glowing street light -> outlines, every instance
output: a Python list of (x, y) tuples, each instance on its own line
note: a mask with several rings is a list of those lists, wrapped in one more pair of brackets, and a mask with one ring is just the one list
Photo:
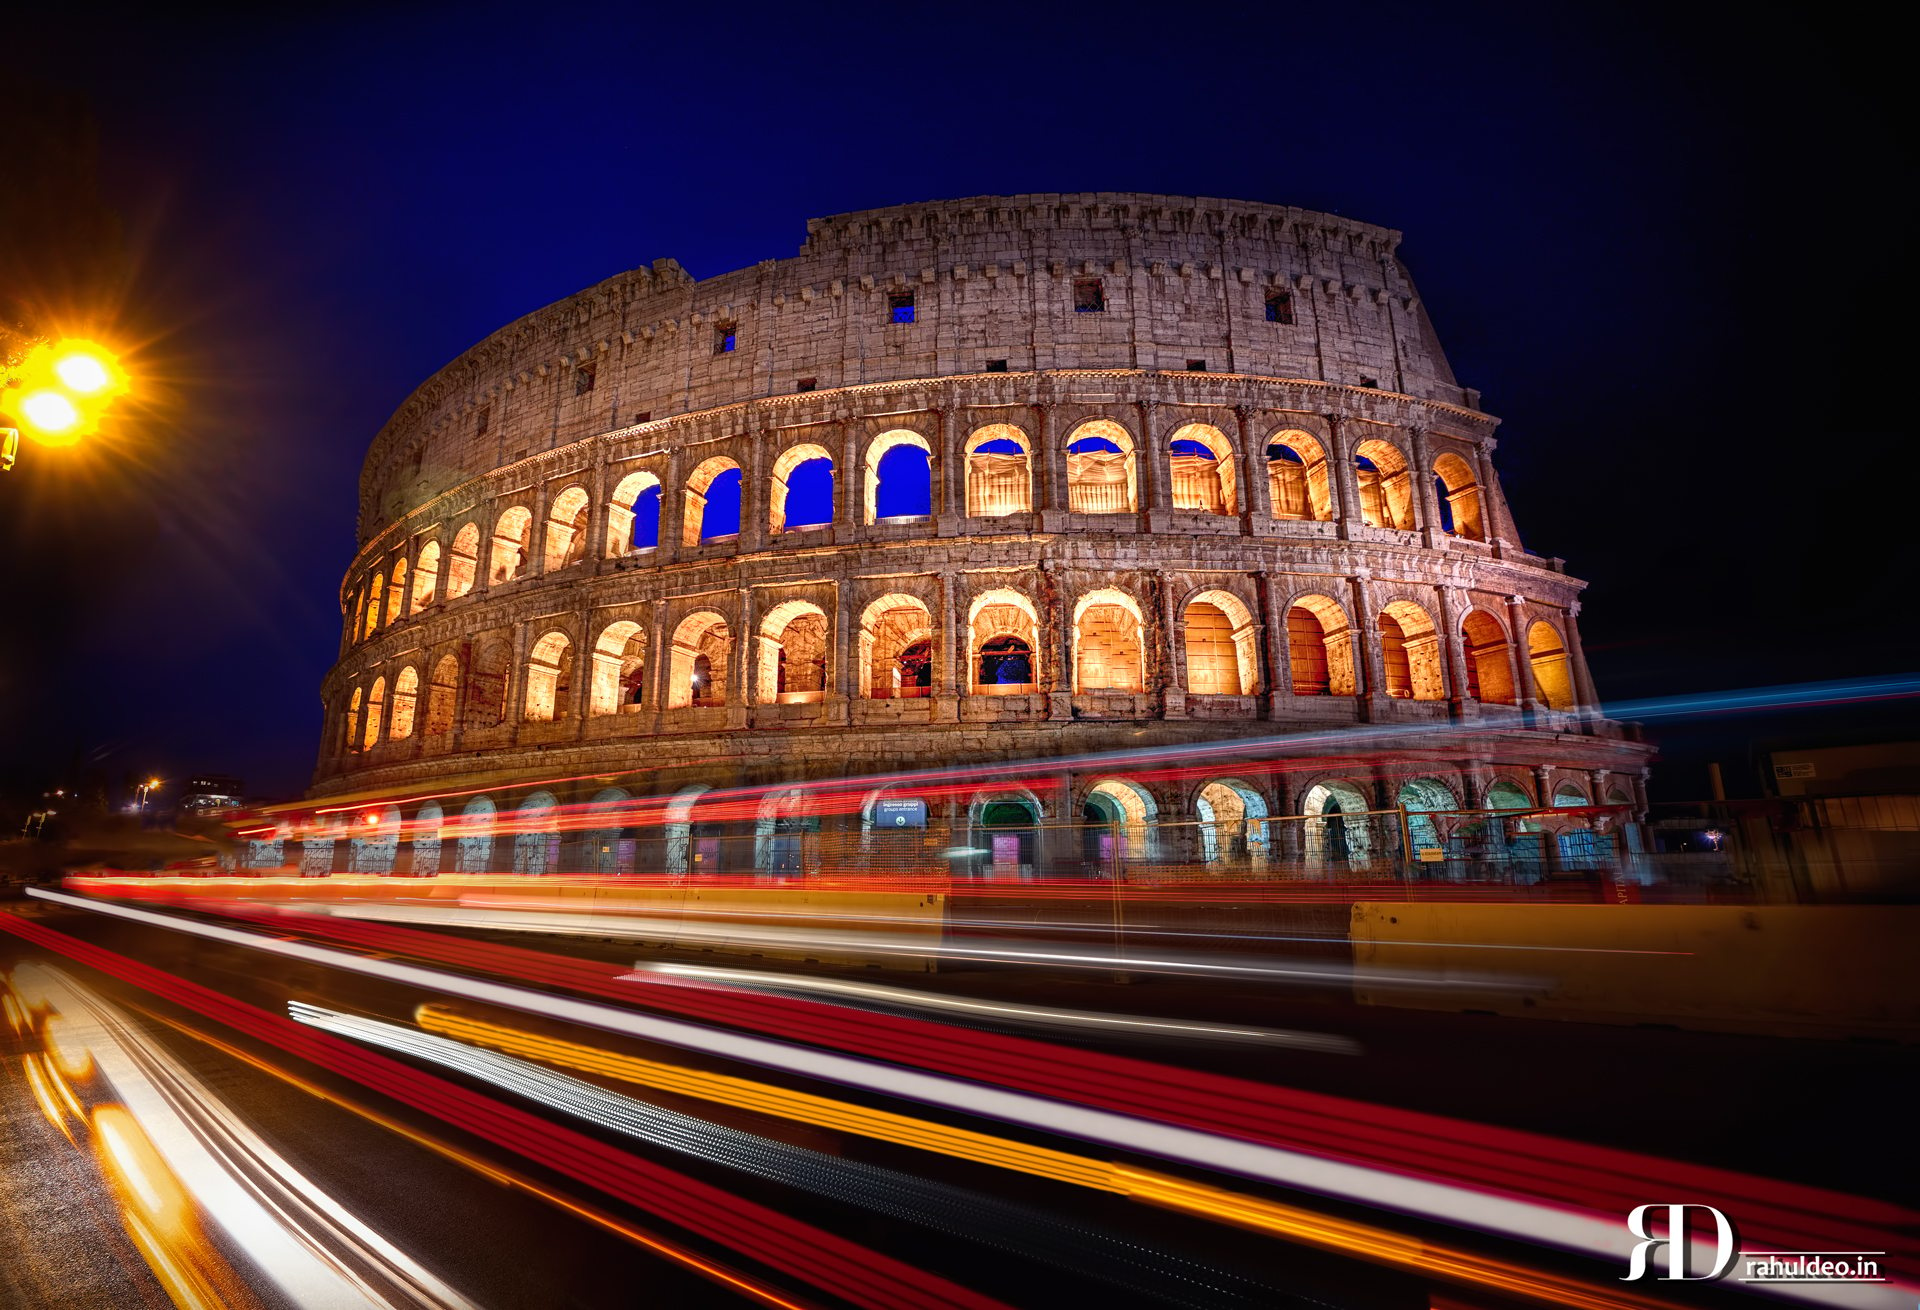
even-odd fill
[(154, 778), (142, 784), (138, 789), (139, 794), (138, 811), (143, 813), (146, 802), (151, 791), (158, 788), (161, 784), (162, 780)]
[(0, 391), (0, 410), (16, 413), (18, 426), (0, 424), (0, 471), (12, 468), (22, 436), (49, 446), (70, 446), (95, 431), (111, 402), (129, 389), (129, 380), (115, 353), (94, 341), (66, 338), (57, 342), (42, 342), (30, 350), (13, 375), (5, 379), (7, 391), (20, 390), (17, 402)]

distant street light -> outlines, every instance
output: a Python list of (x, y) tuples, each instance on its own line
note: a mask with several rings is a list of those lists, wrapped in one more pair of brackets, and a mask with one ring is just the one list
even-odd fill
[[(29, 350), (16, 370), (4, 378), (6, 391), (0, 391), (0, 471), (11, 469), (18, 453), (22, 435), (47, 446), (70, 446), (96, 430), (107, 407), (129, 389), (129, 380), (115, 353), (95, 342), (81, 339), (64, 339), (55, 343), (43, 342)], [(21, 393), (17, 401), (10, 397), (15, 389)]]
[(143, 813), (147, 798), (151, 791), (160, 787), (162, 779), (154, 778), (140, 785), (138, 789), (139, 794), (138, 811)]

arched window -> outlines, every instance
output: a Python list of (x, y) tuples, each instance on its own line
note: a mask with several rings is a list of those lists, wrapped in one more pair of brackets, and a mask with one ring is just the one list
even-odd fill
[(761, 622), (755, 701), (762, 704), (818, 703), (825, 698), (828, 631), (826, 616), (818, 606), (802, 601), (788, 601), (774, 607)]
[(925, 438), (913, 432), (898, 430), (881, 434), (868, 444), (865, 460), (865, 523), (870, 524), (889, 521), (925, 519), (931, 515), (932, 483), (931, 448)]
[(1107, 690), (1139, 693), (1145, 684), (1141, 636), (1142, 616), (1134, 599), (1117, 589), (1105, 588), (1088, 593), (1075, 604), (1074, 625), (1074, 692)]
[(832, 458), (825, 448), (815, 444), (802, 443), (786, 448), (776, 459), (771, 472), (769, 503), (769, 530), (774, 533), (826, 526), (832, 522), (834, 514), (834, 470)]
[(1496, 618), (1482, 610), (1473, 610), (1463, 620), (1461, 633), (1468, 684), (1467, 695), (1484, 703), (1512, 705), (1516, 699), (1510, 648), (1503, 626)]
[(552, 572), (584, 560), (586, 554), (590, 505), (588, 492), (583, 487), (575, 486), (566, 489), (552, 499), (547, 520), (544, 559), (544, 571)]
[(1081, 818), (1089, 825), (1099, 825), (1083, 833), (1083, 858), (1091, 871), (1110, 870), (1118, 863), (1149, 857), (1157, 815), (1157, 805), (1151, 794), (1137, 784), (1121, 779), (1104, 779), (1088, 791)]
[(412, 857), (411, 872), (416, 877), (435, 877), (440, 870), (444, 810), (437, 801), (427, 801), (419, 807), (410, 825)]
[(363, 748), (359, 730), (362, 707), (362, 689), (355, 687), (350, 696), (344, 718), (344, 738), (345, 748), (348, 753), (358, 752)]
[(464, 808), (457, 831), (457, 871), (463, 873), (480, 873), (492, 871), (493, 828), (496, 808), (492, 800), (484, 795), (472, 798)]
[(410, 613), (418, 613), (432, 603), (438, 582), (441, 554), (439, 541), (428, 541), (420, 549), (412, 587)]
[(1291, 687), (1294, 695), (1354, 695), (1358, 693), (1351, 630), (1344, 609), (1334, 600), (1317, 594), (1297, 598), (1288, 609), (1286, 620), (1288, 636)]
[(493, 538), (489, 569), (490, 583), (498, 585), (526, 576), (532, 521), (531, 511), (522, 506), (514, 506), (503, 512), (498, 519)]
[(1408, 601), (1396, 601), (1387, 605), (1379, 617), (1386, 695), (1398, 699), (1439, 700), (1445, 697), (1440, 640), (1430, 617), (1424, 609)]
[(1363, 522), (1371, 526), (1405, 530), (1414, 528), (1411, 475), (1405, 457), (1397, 447), (1383, 440), (1373, 439), (1359, 443), (1354, 457)]
[(400, 818), (398, 810), (390, 805), (379, 809), (355, 814), (349, 842), (348, 872), (381, 875), (392, 874), (397, 853)]
[(386, 682), (383, 676), (373, 682), (368, 698), (364, 733), (362, 743), (363, 750), (371, 751), (381, 739), (381, 735), (386, 693)]
[(1032, 507), (1032, 452), (1027, 436), (1022, 430), (1011, 425), (995, 424), (980, 428), (970, 435), (965, 447), (967, 514), (971, 517), (997, 517), (1030, 511)]
[(1556, 785), (1553, 793), (1552, 804), (1554, 808), (1574, 808), (1587, 806), (1590, 802), (1584, 790), (1572, 782), (1562, 781)]
[(1203, 424), (1188, 424), (1173, 432), (1169, 445), (1173, 506), (1177, 509), (1190, 509), (1230, 517), (1237, 512), (1237, 498), (1232, 444), (1217, 428)]
[(408, 595), (406, 582), (408, 565), (406, 560), (403, 556), (395, 562), (388, 591), (385, 623), (390, 625), (405, 616), (405, 607)]
[(1253, 695), (1258, 679), (1258, 631), (1249, 608), (1230, 592), (1206, 591), (1195, 597), (1187, 607), (1183, 619), (1188, 691), (1196, 695)]
[(1341, 864), (1368, 860), (1375, 847), (1375, 833), (1369, 812), (1371, 808), (1364, 792), (1352, 782), (1334, 780), (1316, 784), (1303, 796), (1301, 810), (1309, 821), (1303, 824), (1304, 853), (1308, 861), (1315, 864)]
[(464, 525), (456, 534), (448, 561), (448, 574), (446, 597), (449, 601), (463, 597), (471, 591), (477, 577), (479, 542), (479, 529), (477, 524), (471, 522)]
[(1434, 461), (1434, 477), (1442, 529), (1449, 534), (1476, 541), (1486, 541), (1481, 495), (1470, 467), (1464, 459), (1454, 453), (1443, 453)]
[(658, 546), (659, 520), (662, 492), (659, 479), (651, 473), (639, 472), (628, 475), (618, 483), (609, 502), (607, 552), (610, 558), (621, 557), (633, 551), (653, 549)]
[(1452, 790), (1440, 781), (1430, 778), (1416, 778), (1407, 780), (1398, 791), (1397, 802), (1407, 813), (1408, 837), (1413, 850), (1407, 853), (1409, 858), (1416, 858), (1419, 851), (1425, 849), (1445, 850), (1441, 828), (1432, 815), (1455, 812), (1460, 806)]
[(494, 728), (505, 720), (512, 653), (509, 644), (501, 637), (483, 639), (475, 645), (468, 677), (467, 712), (466, 726), (470, 729)]
[(1092, 420), (1075, 427), (1068, 443), (1068, 490), (1070, 511), (1084, 513), (1110, 513), (1131, 512), (1137, 509), (1135, 446), (1130, 434), (1120, 424), (1107, 420)]
[(1038, 621), (1032, 601), (1018, 592), (1004, 588), (987, 591), (973, 600), (969, 613), (970, 655), (973, 666), (973, 691), (977, 694), (1023, 694), (1031, 692), (1037, 679), (1035, 656)]
[(606, 716), (637, 710), (641, 707), (644, 671), (645, 633), (636, 621), (620, 621), (609, 625), (596, 640), (592, 657), (589, 715)]
[(1575, 700), (1569, 658), (1559, 631), (1550, 623), (1540, 619), (1528, 628), (1528, 648), (1534, 683), (1539, 697), (1552, 710), (1568, 710), (1574, 708)]
[(418, 670), (411, 665), (401, 671), (395, 680), (391, 720), (390, 737), (395, 740), (403, 740), (412, 736), (414, 727), (419, 678)]
[(738, 465), (724, 457), (715, 456), (704, 461), (689, 476), (684, 493), (682, 545), (695, 548), (703, 541), (736, 536), (740, 528), (740, 503), (741, 473)]
[(1491, 784), (1486, 793), (1485, 808), (1497, 811), (1528, 811), (1534, 808), (1532, 799), (1522, 787), (1509, 780), (1502, 779)]
[(381, 625), (381, 616), (385, 590), (385, 582), (384, 573), (376, 573), (373, 577), (368, 589), (363, 638), (370, 638)]
[(560, 840), (557, 825), (557, 800), (550, 792), (540, 790), (531, 794), (523, 801), (514, 817), (514, 872), (520, 874), (541, 875), (557, 871)]
[(443, 735), (453, 730), (459, 695), (459, 663), (455, 655), (444, 655), (435, 663), (427, 697), (425, 732), (429, 737)]
[(669, 648), (667, 708), (702, 707), (724, 705), (731, 643), (730, 633), (724, 618), (710, 611), (703, 611), (685, 617), (675, 629)]
[(887, 594), (868, 605), (862, 615), (859, 639), (859, 696), (870, 700), (928, 696), (931, 691), (931, 616), (925, 604), (914, 597), (902, 594)]
[(546, 722), (569, 713), (574, 659), (573, 645), (566, 633), (556, 630), (547, 633), (535, 643), (528, 662), (523, 718), (531, 722)]
[(1276, 519), (1293, 520), (1328, 521), (1333, 518), (1333, 497), (1324, 448), (1318, 440), (1304, 431), (1289, 430), (1274, 434), (1265, 451), (1272, 514)]
[(1264, 864), (1268, 853), (1268, 809), (1264, 797), (1251, 785), (1236, 779), (1208, 782), (1194, 800), (1203, 858), (1209, 862), (1246, 859), (1257, 865)]
[(367, 607), (367, 595), (363, 589), (353, 603), (348, 636), (350, 642), (356, 643), (365, 639), (368, 634), (366, 615)]

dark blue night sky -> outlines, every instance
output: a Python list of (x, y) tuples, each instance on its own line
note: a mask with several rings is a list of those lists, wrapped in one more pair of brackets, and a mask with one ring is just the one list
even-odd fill
[[(1592, 581), (1581, 623), (1601, 693), (1610, 698), (1911, 668), (1911, 634), (1875, 609), (1915, 558), (1870, 469), (1908, 439), (1879, 388), (1902, 378), (1909, 222), (1892, 198), (1911, 168), (1891, 116), (1893, 55), (1851, 28), (1729, 10), (1711, 20), (1618, 6), (1369, 6), (753, 8), (574, 5), (169, 16), (9, 20), (13, 66), (70, 73), (10, 94), (84, 101), (99, 125), (99, 180), (138, 269), (119, 329), (150, 340), (140, 359), (165, 404), (149, 431), (85, 462), (32, 457), (0, 491), (9, 567), (0, 702), (10, 773), (27, 778), (81, 760), (107, 774), (225, 770), (270, 796), (303, 788), (318, 744), (318, 683), (338, 650), (337, 584), (352, 554), (358, 465), (373, 434), (419, 381), (497, 326), (619, 271), (671, 256), (702, 277), (796, 251), (811, 215), (986, 192), (1137, 190), (1291, 203), (1394, 227), (1456, 372), (1504, 422), (1497, 460), (1527, 544)], [(796, 475), (796, 523), (828, 494)]]

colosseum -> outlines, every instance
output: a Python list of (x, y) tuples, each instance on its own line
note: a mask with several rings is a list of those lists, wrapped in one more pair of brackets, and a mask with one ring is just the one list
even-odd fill
[[(1215, 199), (1104, 193), (991, 197), (900, 206), (811, 220), (798, 255), (698, 281), (670, 259), (611, 278), (501, 328), (424, 382), (374, 439), (360, 483), (359, 550), (343, 578), (340, 657), (323, 684), (324, 738), (310, 799), (256, 862), (423, 872), (458, 869), (766, 869), (792, 832), (870, 833), (885, 799), (933, 844), (1034, 868), (1052, 824), (1199, 825), (1183, 858), (1359, 857), (1368, 840), (1351, 816), (1615, 806), (1624, 819), (1644, 810), (1647, 745), (1599, 713), (1576, 625), (1582, 582), (1523, 548), (1494, 466), (1496, 421), (1455, 378), (1398, 252), (1399, 232), (1296, 208)], [(824, 818), (793, 800), (814, 779), (870, 779), (857, 805)], [(660, 834), (555, 817), (657, 800)], [(1040, 782), (996, 780), (994, 764), (1067, 760)], [(372, 829), (333, 848), (357, 806)]]

